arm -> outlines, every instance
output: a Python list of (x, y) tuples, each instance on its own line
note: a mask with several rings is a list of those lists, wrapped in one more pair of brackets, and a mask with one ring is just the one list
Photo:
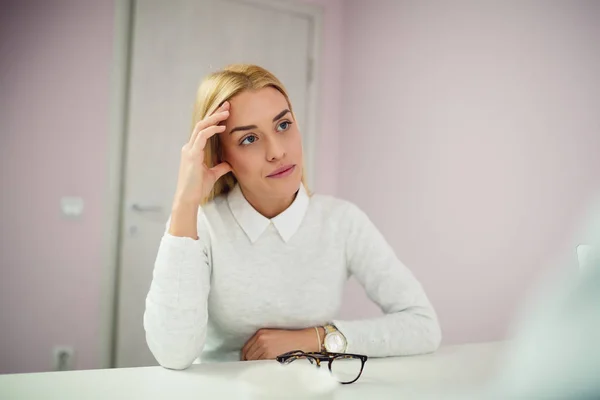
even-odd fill
[(366, 320), (352, 321), (334, 320), (334, 324), (347, 339), (347, 352), (363, 354), (376, 357), (412, 355), (433, 352), (438, 348), (441, 341), (441, 332), (436, 314), (422, 287), (408, 268), (401, 263), (390, 246), (368, 217), (357, 207), (350, 204), (346, 216), (349, 226), (346, 251), (349, 271), (363, 286), (370, 299), (379, 305), (385, 314), (384, 316)]
[(152, 283), (146, 299), (146, 309), (144, 315), (144, 326), (148, 345), (155, 358), (162, 366), (172, 369), (184, 369), (190, 366), (202, 351), (205, 342), (208, 316), (207, 303), (210, 285), (210, 239), (205, 218), (200, 205), (208, 196), (218, 179), (231, 170), (231, 166), (224, 161), (212, 167), (204, 163), (205, 147), (208, 140), (216, 134), (225, 130), (225, 125), (217, 125), (229, 117), (229, 102), (224, 102), (213, 114), (196, 123), (189, 141), (183, 146), (177, 185), (168, 231), (163, 235), (156, 259)]
[[(207, 308), (207, 301), (210, 285), (209, 238), (202, 213), (197, 211), (175, 208), (166, 232), (160, 243), (153, 274), (153, 279), (146, 300), (146, 308), (144, 316), (144, 325), (147, 343), (152, 353), (161, 366), (171, 369), (187, 369), (199, 355), (204, 347), (208, 315)], [(201, 224), (195, 224), (198, 219)]]

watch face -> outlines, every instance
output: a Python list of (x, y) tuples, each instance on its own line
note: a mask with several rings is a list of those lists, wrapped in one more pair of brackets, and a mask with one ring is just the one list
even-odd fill
[(345, 338), (338, 332), (332, 332), (325, 337), (325, 348), (330, 352), (342, 352), (345, 347)]

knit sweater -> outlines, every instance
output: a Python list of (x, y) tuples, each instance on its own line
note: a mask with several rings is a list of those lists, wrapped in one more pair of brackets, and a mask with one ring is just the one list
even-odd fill
[[(184, 369), (194, 362), (237, 361), (244, 343), (260, 328), (296, 329), (333, 324), (347, 338), (347, 353), (364, 354), (373, 357), (410, 355), (431, 352), (439, 346), (441, 333), (436, 314), (421, 285), (412, 273), (397, 257), (394, 251), (364, 212), (350, 202), (324, 195), (309, 195), (302, 185), (292, 204), (282, 213), (271, 219), (262, 216), (247, 201), (237, 185), (230, 193), (219, 197), (198, 209), (198, 239), (171, 236), (166, 230), (158, 250), (150, 289), (147, 296), (144, 323), (148, 346), (159, 363), (167, 368)], [(345, 283), (351, 274), (361, 283), (369, 297), (382, 309), (384, 315), (366, 320), (341, 320), (336, 318), (340, 310)]]

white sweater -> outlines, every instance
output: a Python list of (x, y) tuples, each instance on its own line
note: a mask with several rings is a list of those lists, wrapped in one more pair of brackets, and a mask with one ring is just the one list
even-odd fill
[[(158, 251), (151, 285), (146, 301), (144, 324), (148, 346), (161, 366), (174, 369), (185, 369), (195, 361), (235, 361), (240, 359), (240, 350), (248, 339), (260, 328), (299, 329), (333, 323), (347, 339), (347, 352), (375, 357), (418, 354), (435, 351), (442, 339), (436, 314), (421, 286), (410, 271), (398, 259), (393, 250), (366, 215), (352, 203), (322, 195), (308, 196), (302, 185), (291, 207), (270, 220), (258, 213), (245, 199), (238, 185), (229, 194), (220, 197), (200, 208), (198, 222), (198, 240), (164, 234)], [(369, 297), (382, 308), (386, 315), (366, 320), (347, 321), (335, 319), (340, 309), (345, 282), (353, 274), (364, 287)]]

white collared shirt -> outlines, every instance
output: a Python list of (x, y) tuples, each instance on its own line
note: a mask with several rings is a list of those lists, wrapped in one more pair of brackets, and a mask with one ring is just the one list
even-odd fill
[[(377, 356), (409, 355), (434, 351), (440, 345), (441, 333), (436, 314), (422, 288), (409, 269), (400, 262), (392, 249), (366, 215), (352, 203), (328, 196), (308, 194), (302, 185), (292, 204), (281, 214), (271, 219), (265, 218), (246, 201), (240, 188), (236, 186), (228, 195), (221, 196), (199, 209), (198, 240), (164, 234), (157, 255), (152, 283), (146, 301), (144, 320), (148, 345), (158, 362), (165, 367), (179, 369), (185, 368), (198, 358), (202, 361), (240, 360), (240, 350), (248, 339), (260, 328), (299, 329), (333, 323), (347, 338), (347, 352)], [(367, 320), (344, 321), (336, 319), (340, 309), (345, 282), (353, 274), (363, 286), (370, 298), (380, 306), (385, 315)]]
[(272, 223), (283, 240), (287, 243), (294, 234), (298, 230), (307, 210), (309, 203), (309, 198), (305, 188), (302, 184), (293, 202), (284, 212), (271, 219), (265, 217), (254, 209), (246, 200), (242, 193), (240, 186), (236, 185), (234, 189), (228, 194), (227, 198), (230, 209), (232, 213), (239, 225), (245, 232), (252, 243), (256, 242), (269, 225)]

